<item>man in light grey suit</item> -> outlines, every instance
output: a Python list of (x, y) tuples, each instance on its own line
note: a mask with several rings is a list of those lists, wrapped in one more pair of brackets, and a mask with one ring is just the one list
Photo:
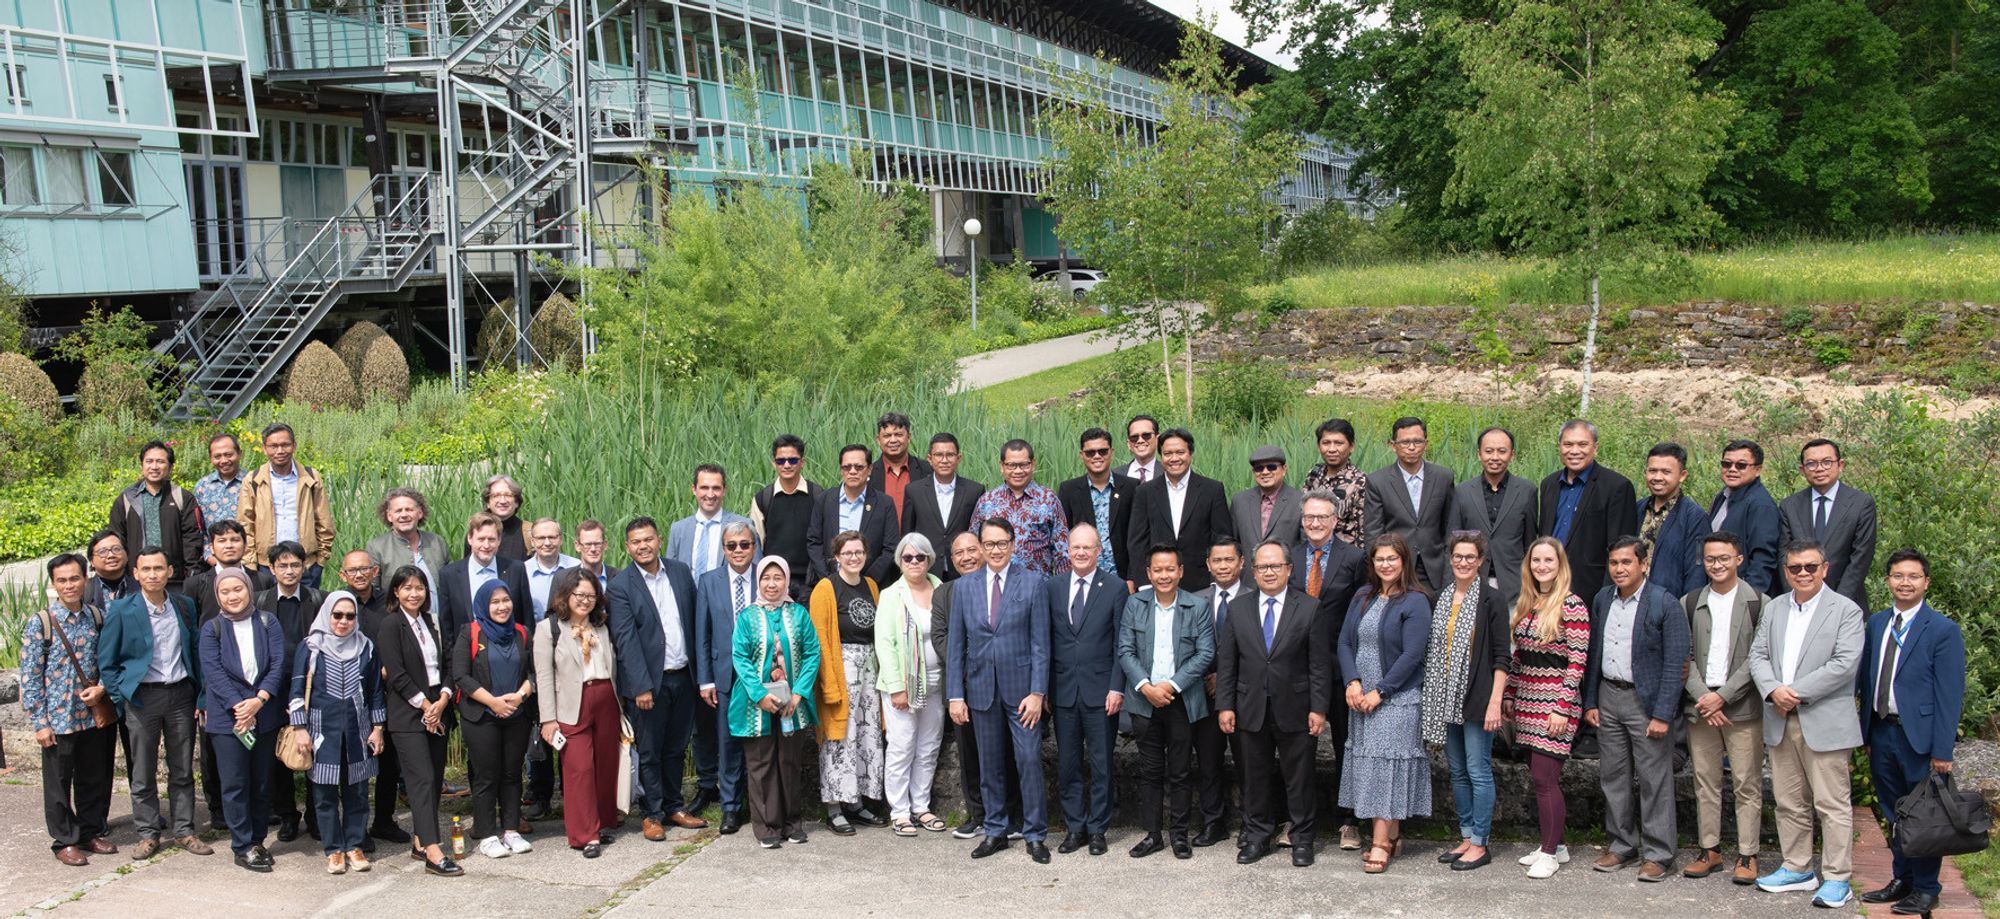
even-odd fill
[[(1850, 750), (1863, 742), (1853, 689), (1865, 646), (1864, 615), (1850, 599), (1826, 587), (1826, 556), (1818, 542), (1802, 541), (1787, 545), (1781, 555), (1783, 573), (1792, 591), (1773, 599), (1762, 618), (1750, 652), (1750, 668), (1763, 699), (1763, 733), (1769, 756), (1783, 865), (1756, 882), (1765, 891), (1816, 891), (1813, 905), (1839, 909), (1849, 903), (1853, 828), (1850, 789)], [(1824, 881), (1812, 873), (1813, 818), (1816, 812), (1824, 841), (1820, 862)]]
[(1534, 483), (1511, 474), (1510, 467), (1516, 452), (1512, 433), (1502, 427), (1489, 427), (1479, 435), (1477, 444), (1482, 476), (1457, 485), (1450, 505), (1447, 532), (1472, 531), (1484, 534), (1489, 542), (1487, 575), (1495, 585), (1510, 610), (1519, 594), (1522, 563), (1529, 545), (1539, 534), (1538, 492)]
[(697, 501), (697, 512), (672, 523), (669, 529), (666, 555), (688, 566), (695, 579), (723, 564), (722, 532), (726, 525), (736, 522), (750, 523), (750, 518), (727, 510), (722, 507), (727, 491), (726, 474), (722, 466), (705, 463), (696, 467), (691, 490)]
[(1426, 424), (1420, 419), (1405, 416), (1394, 423), (1390, 439), (1397, 461), (1368, 475), (1364, 518), (1366, 539), (1370, 542), (1386, 531), (1403, 534), (1417, 558), (1419, 580), (1431, 591), (1453, 580), (1446, 562), (1445, 540), (1454, 484), (1453, 471), (1423, 459), (1428, 445)]
[(1786, 497), (1780, 504), (1780, 546), (1807, 539), (1821, 544), (1825, 562), (1824, 582), (1836, 592), (1853, 601), (1860, 609), (1869, 609), (1865, 586), (1877, 544), (1877, 509), (1873, 496), (1841, 481), (1845, 463), (1838, 443), (1820, 437), (1807, 442), (1800, 454), (1800, 468), (1809, 486)]
[(1273, 444), (1254, 448), (1249, 459), (1255, 485), (1233, 495), (1230, 508), (1237, 540), (1251, 546), (1269, 539), (1279, 542), (1289, 550), (1300, 542), (1303, 491), (1287, 483), (1286, 456), (1283, 449)]

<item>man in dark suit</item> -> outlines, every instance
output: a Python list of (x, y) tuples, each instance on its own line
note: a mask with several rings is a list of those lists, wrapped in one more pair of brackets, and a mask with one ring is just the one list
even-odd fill
[(1845, 462), (1838, 444), (1825, 438), (1811, 439), (1801, 450), (1800, 467), (1808, 485), (1784, 499), (1780, 506), (1780, 545), (1788, 545), (1797, 540), (1809, 539), (1821, 543), (1827, 565), (1826, 584), (1864, 610), (1868, 609), (1866, 582), (1874, 555), (1877, 536), (1877, 507), (1872, 495), (1841, 482)]
[(1185, 576), (1179, 581), (1184, 590), (1199, 591), (1212, 581), (1205, 564), (1206, 551), (1217, 539), (1235, 537), (1224, 488), (1219, 481), (1191, 472), (1194, 436), (1183, 428), (1170, 429), (1159, 436), (1159, 460), (1163, 474), (1137, 487), (1127, 540), (1129, 558), (1135, 560), (1149, 555), (1152, 546), (1159, 544), (1175, 545), (1185, 562)]
[[(1858, 677), (1863, 742), (1868, 751), (1877, 803), (1886, 821), (1894, 822), (1894, 804), (1933, 773), (1951, 773), (1957, 727), (1962, 716), (1965, 687), (1966, 650), (1961, 627), (1924, 601), (1929, 584), (1928, 558), (1914, 549), (1898, 549), (1887, 558), (1887, 580), (1893, 601), (1890, 608), (1873, 614), (1867, 625), (1867, 640)], [(1861, 895), (1867, 903), (1893, 903), (1896, 914), (1921, 915), (1935, 909), (1940, 892), (1941, 857), (1905, 857), (1890, 832), (1893, 879), (1883, 887)]]
[(1711, 532), (1708, 517), (1701, 507), (1684, 494), (1683, 486), (1687, 477), (1687, 453), (1680, 444), (1663, 441), (1651, 448), (1647, 457), (1644, 478), (1650, 495), (1639, 502), (1640, 538), (1649, 544), (1648, 580), (1675, 597), (1681, 597), (1701, 587), (1707, 580), (1701, 561), (1701, 539)]
[(1016, 533), (1003, 517), (984, 520), (979, 535), (986, 568), (954, 581), (946, 660), (946, 685), (950, 716), (955, 724), (971, 723), (977, 732), (982, 780), (981, 796), (986, 809), (983, 840), (971, 853), (974, 859), (987, 857), (1009, 846), (1006, 828), (1006, 763), (1011, 760), (1018, 774), (1026, 849), (1034, 862), (1046, 864), (1051, 857), (1045, 843), (1047, 829), (1045, 780), (1041, 760), (1041, 727), (1049, 687), (1050, 627), (1041, 578), (1012, 560)]
[[(953, 537), (948, 556), (955, 578), (942, 584), (933, 592), (930, 639), (938, 660), (943, 661), (947, 680), (953, 663), (948, 657), (952, 598), (957, 579), (979, 571), (985, 565), (978, 534), (969, 531)], [(985, 810), (981, 795), (982, 779), (976, 730), (969, 722), (952, 724), (951, 740), (958, 745), (959, 781), (967, 817), (966, 821), (952, 831), (955, 838), (970, 839), (983, 833)], [(1021, 822), (1018, 775), (1008, 759), (1004, 784), (1008, 791), (1004, 820), (1010, 837), (1017, 834)]]
[(1080, 435), (1079, 452), (1086, 471), (1084, 475), (1059, 483), (1057, 497), (1067, 520), (1073, 523), (1091, 522), (1095, 526), (1103, 546), (1098, 565), (1106, 574), (1124, 581), (1129, 591), (1144, 580), (1144, 573), (1133, 571), (1129, 544), (1126, 540), (1130, 527), (1130, 514), (1138, 482), (1111, 469), (1112, 446), (1111, 435), (1105, 429), (1092, 427)]
[(1051, 702), (1058, 750), (1060, 797), (1068, 830), (1057, 851), (1065, 855), (1088, 845), (1092, 855), (1103, 855), (1107, 849), (1105, 836), (1112, 813), (1113, 753), (1117, 716), (1123, 701), (1123, 681), (1115, 679), (1118, 623), (1127, 593), (1123, 582), (1099, 570), (1100, 540), (1093, 524), (1082, 522), (1071, 529), (1067, 545), (1071, 569), (1045, 581), (1046, 613), (1051, 624)]
[(690, 830), (707, 827), (705, 820), (686, 812), (681, 787), (686, 752), (693, 726), (696, 692), (693, 663), (695, 648), (695, 587), (687, 566), (662, 556), (657, 523), (642, 515), (625, 525), (625, 546), (633, 563), (611, 580), (608, 596), (610, 632), (617, 650), (618, 688), (636, 736), (640, 791), (632, 809), (643, 815), (642, 832), (651, 841), (665, 840), (665, 822)]
[(695, 681), (705, 706), (696, 709), (697, 718), (707, 722), (697, 724), (694, 730), (710, 732), (716, 739), (718, 784), (717, 795), (722, 809), (720, 832), (726, 835), (735, 833), (745, 821), (748, 807), (743, 788), (745, 766), (741, 746), (728, 729), (729, 700), (734, 681), (732, 641), (736, 615), (755, 600), (752, 567), (758, 553), (754, 531), (746, 520), (725, 524), (721, 536), (723, 564), (701, 576), (696, 583), (695, 658)]
[[(902, 516), (908, 487), (933, 474), (933, 469), (924, 459), (910, 455), (911, 423), (907, 415), (891, 411), (878, 417), (876, 439), (882, 455), (871, 463), (868, 482), (870, 487), (889, 496), (899, 520)], [(944, 544), (933, 540), (933, 546)]]
[[(930, 474), (910, 482), (901, 504), (900, 533), (922, 533), (934, 547), (946, 547), (959, 534), (969, 531), (974, 508), (985, 491), (984, 484), (956, 474), (961, 458), (959, 443), (953, 434), (941, 432), (933, 436), (929, 446)], [(949, 566), (942, 566), (942, 570), (935, 570), (942, 580), (950, 580), (957, 575)]]
[(1609, 845), (1593, 867), (1604, 872), (1617, 871), (1643, 858), (1638, 879), (1656, 883), (1669, 877), (1676, 849), (1672, 722), (1680, 709), (1683, 670), (1689, 658), (1688, 619), (1678, 600), (1645, 581), (1646, 545), (1635, 536), (1619, 538), (1608, 553), (1608, 573), (1613, 583), (1595, 594), (1587, 668), (1582, 686), (1583, 720), (1598, 729), (1601, 749), (1600, 785), (1606, 800)]
[[(306, 553), (300, 543), (287, 540), (272, 544), (266, 560), (275, 582), (273, 587), (255, 594), (255, 608), (270, 612), (276, 617), (284, 634), (287, 657), (295, 653), (317, 616), (325, 595), (316, 588), (302, 583), (306, 567)], [(271, 763), (269, 786), (270, 813), (279, 819), (278, 841), (293, 842), (300, 835), (301, 821), (299, 786), (303, 777), (275, 758)], [(311, 802), (308, 783), (304, 812), (304, 825), (314, 836), (318, 835), (317, 813)]]
[[(1161, 477), (1162, 472), (1158, 450), (1161, 429), (1158, 420), (1151, 415), (1139, 414), (1130, 419), (1127, 426), (1127, 445), (1132, 457), (1131, 461), (1115, 470), (1119, 474), (1142, 484)], [(1133, 563), (1143, 569), (1147, 564), (1142, 556)], [(1143, 570), (1135, 580), (1145, 580)]]
[(1511, 474), (1510, 467), (1516, 452), (1512, 433), (1504, 428), (1490, 427), (1480, 433), (1477, 446), (1482, 475), (1457, 485), (1451, 505), (1447, 532), (1468, 531), (1483, 533), (1489, 542), (1487, 574), (1510, 610), (1519, 593), (1522, 563), (1529, 545), (1539, 534), (1536, 488), (1531, 482)]
[(1426, 424), (1420, 419), (1406, 416), (1394, 422), (1389, 442), (1396, 455), (1396, 462), (1367, 475), (1365, 530), (1369, 544), (1384, 532), (1396, 532), (1405, 536), (1417, 561), (1419, 580), (1432, 590), (1453, 580), (1446, 563), (1446, 538), (1455, 475), (1446, 467), (1424, 460), (1428, 445)]
[(1282, 448), (1271, 444), (1252, 449), (1249, 459), (1255, 485), (1235, 493), (1230, 502), (1235, 535), (1240, 542), (1254, 544), (1267, 539), (1277, 540), (1289, 549), (1300, 541), (1300, 517), (1303, 492), (1286, 482), (1286, 456)]
[[(499, 579), (505, 584), (511, 597), (530, 597), (525, 566), (518, 562), (500, 557), (502, 523), (499, 517), (483, 510), (471, 515), (468, 525), (467, 545), (471, 548), (469, 556), (446, 565), (438, 575), (438, 583), (435, 587), (439, 598), (439, 629), (446, 649), (455, 648), (458, 635), (473, 620), (472, 598), (477, 588), (488, 580)], [(523, 621), (532, 634), (533, 622)]]
[[(1227, 790), (1232, 775), (1231, 760), (1239, 767), (1234, 772), (1240, 772), (1241, 754), (1239, 740), (1222, 733), (1214, 708), (1216, 672), (1213, 664), (1205, 675), (1204, 689), (1209, 705), (1208, 714), (1192, 723), (1198, 815), (1202, 827), (1191, 842), (1197, 848), (1213, 845), (1231, 837), (1225, 819)], [(1254, 585), (1243, 576), (1245, 560), (1240, 544), (1233, 539), (1222, 539), (1211, 546), (1206, 559), (1212, 578), (1212, 584), (1195, 594), (1210, 613), (1213, 633), (1219, 636), (1226, 625), (1230, 604), (1239, 597), (1254, 590)]]
[(817, 496), (806, 539), (812, 574), (806, 586), (808, 590), (819, 581), (833, 574), (829, 548), (837, 534), (851, 529), (860, 533), (867, 556), (863, 573), (880, 584), (890, 583), (896, 572), (895, 545), (902, 535), (896, 509), (885, 493), (868, 485), (869, 449), (863, 445), (851, 444), (842, 448), (839, 454), (840, 487), (821, 491)]
[[(1242, 734), (1244, 813), (1244, 840), (1238, 864), (1251, 864), (1268, 854), (1277, 820), (1274, 785), (1282, 777), (1291, 824), (1292, 862), (1298, 868), (1312, 865), (1316, 801), (1313, 778), (1317, 739), (1325, 730), (1335, 681), (1331, 632), (1319, 619), (1320, 601), (1288, 587), (1293, 569), (1281, 542), (1266, 541), (1253, 554), (1253, 575), (1259, 590), (1235, 600), (1218, 645), (1217, 707), (1222, 731)], [(1275, 755), (1278, 770), (1270, 769)]]
[(1739, 577), (1760, 593), (1767, 595), (1784, 586), (1778, 576), (1778, 553), (1781, 525), (1777, 505), (1760, 480), (1765, 451), (1754, 441), (1738, 439), (1724, 445), (1720, 466), (1723, 488), (1707, 508), (1712, 531), (1729, 531), (1740, 537), (1744, 559)]
[[(1335, 536), (1336, 502), (1330, 492), (1309, 492), (1302, 505), (1303, 542), (1290, 551), (1290, 589), (1317, 599), (1317, 620), (1330, 636), (1338, 636), (1354, 594), (1367, 579), (1367, 562), (1362, 550)], [(1351, 851), (1361, 848), (1360, 826), (1351, 809), (1339, 805), (1337, 792), (1346, 763), (1347, 718), (1340, 712), (1328, 720), (1336, 760), (1332, 784), (1333, 817), (1339, 824), (1340, 848)], [(1335, 685), (1345, 685), (1337, 671)], [(1282, 834), (1277, 844), (1285, 844)]]
[(1572, 591), (1580, 598), (1594, 598), (1604, 584), (1610, 547), (1621, 538), (1638, 534), (1637, 498), (1630, 480), (1597, 462), (1598, 438), (1595, 426), (1584, 420), (1571, 420), (1560, 429), (1559, 451), (1563, 468), (1547, 476), (1540, 485), (1540, 531), (1564, 543), (1572, 575)]
[(1208, 716), (1208, 695), (1203, 685), (1216, 657), (1212, 618), (1199, 597), (1180, 588), (1182, 566), (1177, 549), (1163, 542), (1147, 553), (1150, 590), (1139, 593), (1126, 600), (1119, 629), (1118, 660), (1129, 698), (1134, 732), (1141, 751), (1141, 822), (1149, 832), (1129, 851), (1133, 858), (1147, 857), (1169, 847), (1160, 836), (1162, 799), (1169, 801), (1168, 827), (1171, 847), (1177, 860), (1193, 857), (1187, 830), (1192, 795), (1189, 771), (1193, 723)]

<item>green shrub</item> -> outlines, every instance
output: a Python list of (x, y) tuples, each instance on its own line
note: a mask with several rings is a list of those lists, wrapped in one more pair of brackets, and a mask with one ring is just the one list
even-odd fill
[(357, 387), (363, 401), (382, 399), (394, 402), (403, 402), (408, 398), (410, 389), (410, 370), (403, 352), (392, 339), (384, 335), (371, 340), (360, 361), (357, 376)]
[(30, 416), (52, 425), (61, 419), (62, 411), (59, 393), (47, 374), (26, 356), (12, 352), (0, 353), (0, 396), (9, 397)]
[(315, 341), (307, 344), (292, 361), (283, 389), (283, 401), (289, 406), (306, 405), (316, 409), (350, 409), (358, 406), (359, 400), (351, 372), (334, 351), (323, 342)]
[[(1084, 414), (1106, 418), (1120, 418), (1142, 413), (1163, 417), (1180, 417), (1182, 413), (1178, 405), (1167, 393), (1161, 367), (1161, 358), (1157, 342), (1147, 342), (1118, 352), (1109, 369), (1091, 382), (1081, 407)], [(1179, 345), (1174, 343), (1175, 391), (1178, 395), (1182, 383)]]
[(1214, 365), (1198, 376), (1196, 388), (1197, 416), (1216, 423), (1256, 422), (1279, 417), (1302, 395), (1299, 385), (1288, 378), (1280, 362), (1233, 360)]
[(109, 506), (127, 482), (123, 480), (97, 480), (65, 476), (42, 476), (0, 488), (0, 559), (34, 558), (79, 548), (104, 524)]
[[(109, 313), (94, 304), (84, 317), (79, 330), (58, 342), (50, 351), (57, 359), (82, 364), (86, 383), (94, 377), (90, 405), (84, 405), (83, 392), (79, 391), (79, 407), (85, 414), (102, 417), (124, 410), (151, 417), (164, 394), (153, 389), (166, 357), (149, 350), (151, 327), (128, 306)], [(143, 399), (136, 394), (140, 389), (146, 393)]]
[(1823, 366), (1829, 368), (1848, 363), (1851, 359), (1851, 350), (1845, 341), (1836, 336), (1818, 336), (1812, 342), (1815, 359)]
[(491, 305), (481, 314), (471, 354), (480, 361), (475, 367), (484, 370), (510, 371), (517, 367), (517, 337), (515, 329), (515, 299), (510, 297)]
[(157, 407), (145, 367), (119, 360), (105, 359), (86, 366), (79, 383), (77, 403), (80, 414), (92, 418), (129, 414), (135, 417), (150, 418), (157, 414)]
[(529, 337), (537, 359), (537, 369), (544, 369), (558, 364), (575, 370), (583, 366), (583, 328), (574, 301), (558, 291), (545, 299), (530, 322)]
[(388, 333), (377, 324), (364, 320), (353, 324), (342, 333), (333, 346), (336, 353), (359, 382), (364, 357), (370, 346), (375, 340), (389, 338)]
[(69, 446), (65, 434), (68, 429), (67, 423), (50, 424), (37, 414), (26, 409), (10, 397), (0, 396), (0, 485), (10, 484), (35, 476), (59, 472), (65, 467)]

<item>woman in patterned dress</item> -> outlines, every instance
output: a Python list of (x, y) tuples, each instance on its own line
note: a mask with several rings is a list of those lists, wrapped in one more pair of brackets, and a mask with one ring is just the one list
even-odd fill
[(861, 573), (868, 559), (863, 539), (857, 531), (842, 531), (830, 544), (836, 573), (814, 587), (808, 609), (819, 640), (821, 663), (817, 678), (819, 755), (821, 798), (827, 810), (826, 826), (837, 835), (854, 835), (856, 823), (887, 827), (889, 818), (885, 795), (885, 741), (879, 695), (876, 685), (875, 624), (879, 590), (874, 581)]
[(1513, 615), (1512, 634), (1514, 649), (1503, 701), (1503, 714), (1513, 730), (1515, 743), (1526, 748), (1536, 796), (1542, 846), (1520, 860), (1530, 878), (1546, 879), (1570, 858), (1562, 840), (1566, 811), (1560, 780), (1563, 763), (1569, 756), (1576, 725), (1581, 716), (1580, 695), (1590, 641), (1590, 618), (1583, 601), (1572, 593), (1570, 570), (1562, 543), (1548, 536), (1532, 541), (1522, 566), (1522, 587)]
[(1346, 753), (1349, 759), (1341, 777), (1340, 804), (1353, 810), (1357, 818), (1374, 820), (1372, 844), (1364, 856), (1364, 872), (1383, 873), (1400, 848), (1400, 821), (1431, 813), (1430, 762), (1420, 734), (1424, 664), (1432, 624), (1428, 598), (1416, 586), (1413, 557), (1407, 541), (1398, 533), (1384, 533), (1370, 545), (1368, 582), (1353, 598), (1341, 632), (1338, 651), (1341, 673), (1349, 677), (1345, 692), (1350, 721)]

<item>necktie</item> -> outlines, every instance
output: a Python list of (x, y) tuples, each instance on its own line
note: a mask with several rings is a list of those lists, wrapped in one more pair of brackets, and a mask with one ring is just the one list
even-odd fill
[(732, 613), (742, 610), (746, 606), (745, 595), (745, 578), (740, 574), (732, 578), (733, 584), (732, 594), (733, 598)]
[(708, 535), (710, 526), (714, 521), (697, 521), (697, 542), (695, 558), (694, 574), (698, 576), (706, 572), (711, 566), (711, 556), (712, 552)]
[(1228, 605), (1231, 598), (1228, 589), (1218, 589), (1216, 596), (1216, 607), (1214, 612), (1215, 624), (1219, 628), (1224, 621)]
[(1726, 490), (1718, 504), (1712, 520), (1712, 530), (1718, 530), (1722, 529), (1729, 513), (1729, 503), (1731, 496)]
[(1085, 601), (1087, 589), (1087, 582), (1078, 578), (1075, 582), (1074, 596), (1069, 611), (1071, 626), (1076, 626), (1079, 622)]
[(1001, 605), (1002, 597), (1002, 579), (998, 574), (990, 575), (991, 589), (989, 604), (989, 628), (997, 628), (997, 615)]
[(1829, 498), (1824, 495), (1818, 495), (1816, 503), (1816, 508), (1813, 523), (1814, 538), (1818, 541), (1824, 541), (1826, 533)]
[(1277, 621), (1276, 598), (1266, 598), (1266, 608), (1262, 626), (1265, 646), (1268, 653), (1273, 645)]
[(1148, 469), (1144, 466), (1136, 467), (1137, 478), (1140, 483), (1147, 481), (1148, 475)]
[(1322, 589), (1323, 579), (1321, 563), (1325, 548), (1314, 548), (1312, 552), (1306, 588), (1308, 595), (1316, 599), (1318, 598)]
[(1259, 536), (1268, 533), (1270, 528), (1270, 518), (1273, 510), (1275, 496), (1267, 494), (1260, 499), (1260, 519)]
[(1903, 618), (1898, 612), (1891, 625), (1890, 640), (1884, 650), (1881, 665), (1878, 672), (1875, 697), (1875, 712), (1879, 715), (1888, 715), (1891, 698), (1893, 677), (1899, 654), (1903, 629)]

